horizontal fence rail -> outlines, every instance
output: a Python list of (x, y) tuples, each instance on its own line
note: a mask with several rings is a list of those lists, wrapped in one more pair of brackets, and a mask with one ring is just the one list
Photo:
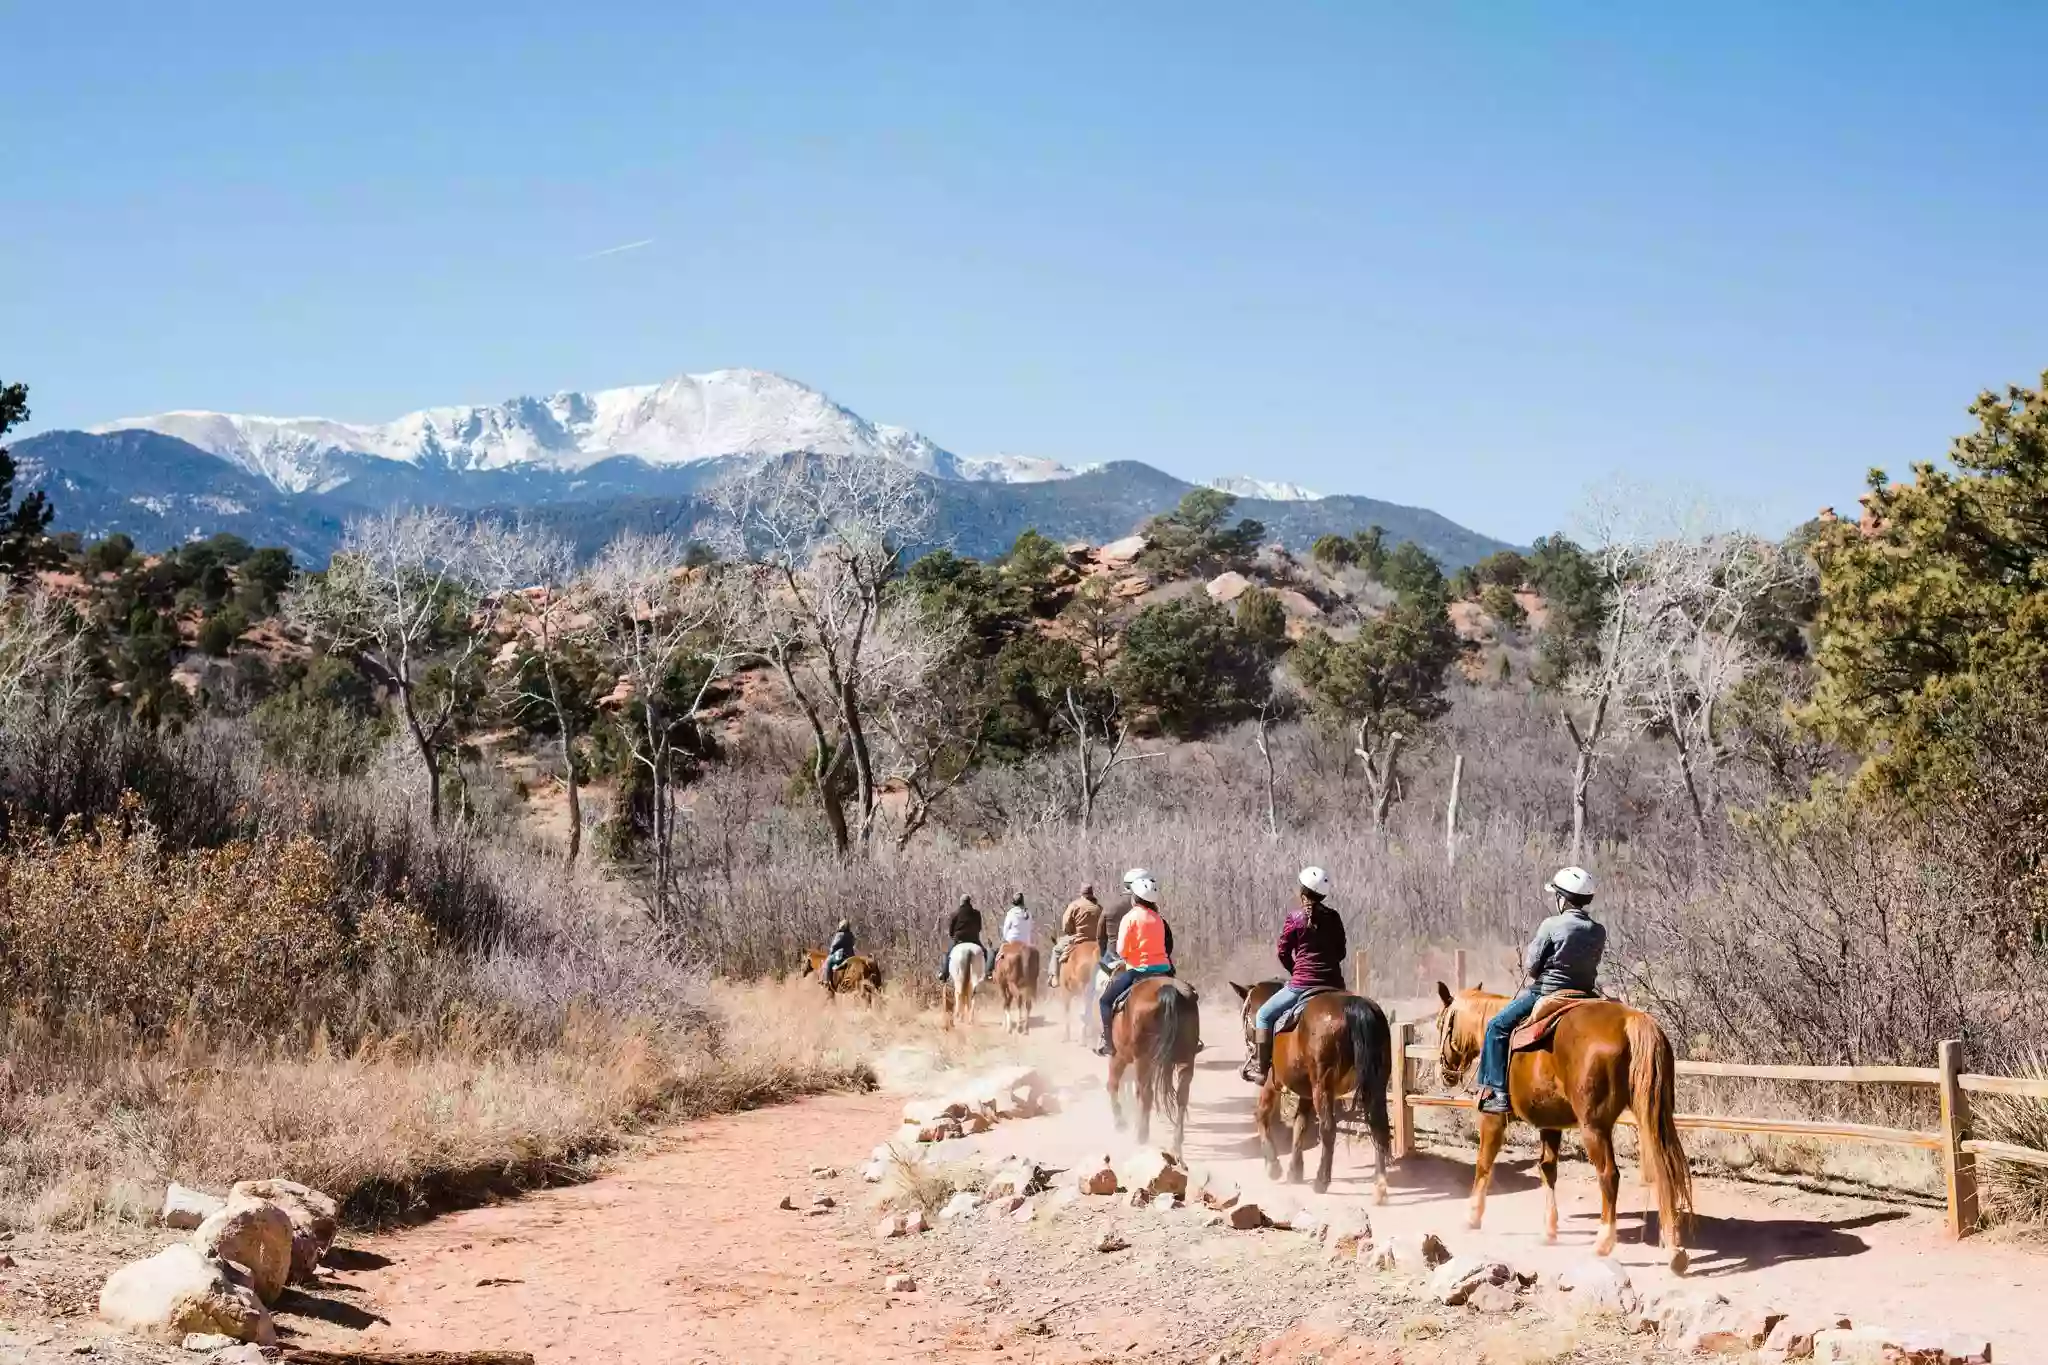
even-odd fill
[[(1949, 1227), (1952, 1236), (1964, 1237), (1978, 1228), (1979, 1214), (1975, 1162), (1979, 1158), (2048, 1168), (2048, 1151), (1971, 1137), (1968, 1096), (1972, 1093), (2048, 1101), (2048, 1078), (2003, 1077), (1962, 1072), (1960, 1041), (1941, 1042), (1935, 1067), (1754, 1064), (1679, 1060), (1674, 1068), (1679, 1076), (1788, 1082), (1927, 1086), (1935, 1088), (1940, 1104), (1940, 1129), (1933, 1132), (1837, 1121), (1679, 1113), (1674, 1120), (1683, 1129), (1804, 1138), (1830, 1142), (1866, 1142), (1937, 1152), (1942, 1162)], [(1395, 1067), (1391, 1085), (1395, 1154), (1406, 1155), (1414, 1149), (1414, 1109), (1475, 1110), (1474, 1098), (1422, 1093), (1411, 1074), (1419, 1063), (1433, 1068), (1439, 1063), (1436, 1046), (1417, 1042), (1417, 1022), (1394, 1022), (1400, 1065)], [(1355, 963), (1360, 990), (1365, 988), (1367, 963), (1362, 952)], [(1462, 989), (1465, 953), (1456, 952), (1456, 976)], [(1625, 1114), (1620, 1122), (1633, 1125), (1633, 1116)]]

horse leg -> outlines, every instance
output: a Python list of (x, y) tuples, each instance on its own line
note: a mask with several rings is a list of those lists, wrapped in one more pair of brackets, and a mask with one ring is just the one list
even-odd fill
[(1556, 1182), (1562, 1137), (1562, 1131), (1557, 1129), (1542, 1129), (1539, 1134), (1541, 1146), (1539, 1161), (1539, 1172), (1545, 1195), (1545, 1243), (1555, 1244), (1558, 1234), (1558, 1213)]
[(1123, 1079), (1129, 1064), (1114, 1046), (1114, 1032), (1112, 1032), (1113, 1054), (1109, 1064), (1107, 1088), (1114, 1127), (1119, 1131), (1126, 1127), (1120, 1099)]
[(1173, 1153), (1177, 1156), (1183, 1156), (1186, 1150), (1185, 1144), (1186, 1122), (1190, 1104), (1191, 1091), (1195, 1068), (1191, 1062), (1177, 1067)]
[(1152, 1110), (1155, 1103), (1158, 1077), (1154, 1066), (1147, 1060), (1137, 1063), (1136, 1080), (1137, 1122), (1135, 1137), (1138, 1144), (1143, 1146), (1148, 1145)]
[(1276, 1080), (1269, 1076), (1258, 1092), (1255, 1115), (1266, 1165), (1266, 1175), (1269, 1180), (1278, 1180), (1281, 1171), (1275, 1135), (1278, 1120), (1279, 1092)]
[(1288, 1175), (1289, 1183), (1298, 1184), (1304, 1180), (1305, 1151), (1311, 1130), (1316, 1122), (1317, 1111), (1312, 1097), (1297, 1095), (1299, 1102), (1292, 1133), (1293, 1147)]
[(1600, 1231), (1594, 1247), (1594, 1255), (1603, 1257), (1612, 1253), (1617, 1240), (1616, 1219), (1619, 1188), (1619, 1172), (1614, 1152), (1610, 1130), (1587, 1124), (1581, 1126), (1582, 1140), (1590, 1163), (1594, 1166), (1600, 1188), (1601, 1204)]
[(1314, 1087), (1314, 1100), (1320, 1141), (1322, 1145), (1313, 1190), (1318, 1194), (1327, 1193), (1331, 1181), (1337, 1128), (1337, 1106), (1336, 1099), (1327, 1077), (1319, 1077)]
[(1508, 1115), (1481, 1112), (1479, 1116), (1478, 1133), (1479, 1146), (1468, 1216), (1468, 1228), (1478, 1229), (1482, 1223), (1486, 1200), (1494, 1165), (1504, 1140)]

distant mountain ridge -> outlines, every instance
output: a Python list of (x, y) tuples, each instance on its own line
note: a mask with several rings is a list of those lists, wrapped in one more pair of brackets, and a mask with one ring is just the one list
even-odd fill
[[(394, 506), (429, 504), (470, 511), (520, 511), (558, 524), (589, 550), (627, 524), (688, 531), (705, 513), (697, 494), (739, 465), (803, 451), (868, 455), (905, 464), (931, 480), (940, 541), (977, 557), (1000, 553), (1027, 527), (1062, 540), (1111, 540), (1173, 506), (1194, 486), (1141, 463), (1124, 461), (1076, 469), (1050, 459), (1014, 455), (960, 457), (911, 429), (874, 423), (797, 382), (761, 371), (725, 370), (636, 387), (514, 399), (492, 406), (431, 408), (376, 425), (313, 417), (279, 418), (187, 410), (113, 421), (88, 432), (52, 431), (14, 443), (23, 487), (48, 490), (60, 528), (95, 537), (121, 530), (149, 549), (224, 530), (258, 543), (286, 544), (306, 563), (324, 564), (349, 517)], [(1304, 551), (1317, 535), (1379, 524), (1395, 539), (1413, 539), (1452, 567), (1482, 558), (1505, 544), (1428, 511), (1349, 496), (1323, 496), (1297, 486), (1229, 475), (1212, 483), (1240, 495), (1239, 515), (1260, 520), (1272, 538)]]

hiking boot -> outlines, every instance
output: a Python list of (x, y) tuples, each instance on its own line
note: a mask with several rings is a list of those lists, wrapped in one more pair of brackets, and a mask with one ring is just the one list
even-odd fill
[(1243, 1078), (1254, 1084), (1263, 1084), (1270, 1069), (1275, 1033), (1270, 1029), (1257, 1029), (1255, 1037), (1255, 1055), (1247, 1060)]
[(1106, 1040), (1097, 1045), (1094, 1051), (1095, 1056), (1107, 1058), (1114, 1056), (1113, 1044)]
[(1489, 1089), (1482, 1092), (1478, 1102), (1478, 1111), (1482, 1113), (1505, 1115), (1512, 1114), (1511, 1106), (1506, 1092)]

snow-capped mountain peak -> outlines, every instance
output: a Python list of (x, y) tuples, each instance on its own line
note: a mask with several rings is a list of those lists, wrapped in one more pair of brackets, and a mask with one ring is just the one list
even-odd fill
[(1032, 483), (1075, 473), (1054, 461), (1013, 455), (963, 460), (914, 430), (871, 422), (810, 387), (765, 370), (727, 369), (640, 386), (516, 398), (494, 405), (426, 408), (383, 423), (360, 424), (315, 417), (279, 418), (200, 411), (180, 411), (123, 419), (94, 428), (97, 433), (140, 428), (179, 438), (291, 492), (329, 489), (349, 480), (354, 463), (367, 457), (460, 471), (534, 467), (575, 471), (614, 457), (631, 457), (659, 467), (805, 451), (880, 456), (941, 478)]
[(1276, 501), (1318, 501), (1324, 499), (1324, 494), (1290, 482), (1264, 480), (1242, 475), (1229, 475), (1211, 479), (1209, 486), (1239, 497)]

